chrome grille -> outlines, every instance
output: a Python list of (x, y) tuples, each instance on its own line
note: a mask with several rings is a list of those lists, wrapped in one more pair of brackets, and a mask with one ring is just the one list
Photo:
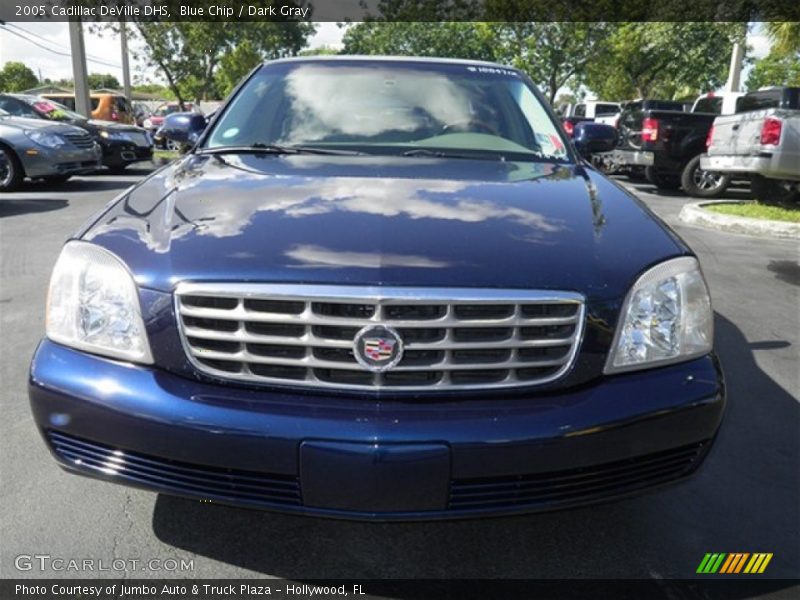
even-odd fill
[(62, 135), (73, 145), (79, 148), (90, 148), (94, 145), (94, 141), (88, 133), (79, 133), (66, 133)]
[[(320, 388), (402, 391), (501, 388), (528, 386), (551, 382), (567, 372), (575, 359), (583, 331), (584, 307), (582, 295), (564, 292), (450, 288), (361, 287), (270, 284), (226, 284), (180, 283), (176, 291), (176, 306), (185, 352), (196, 369), (216, 377), (249, 382)], [(354, 354), (354, 338), (361, 329), (371, 324), (392, 327), (399, 335), (405, 348), (401, 362), (386, 372), (376, 374), (359, 365)]]

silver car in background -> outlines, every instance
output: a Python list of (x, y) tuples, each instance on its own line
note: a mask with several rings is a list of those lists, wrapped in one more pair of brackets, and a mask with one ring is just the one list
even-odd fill
[(761, 202), (782, 204), (800, 201), (800, 87), (774, 87), (748, 93), (738, 100), (736, 114), (715, 119), (707, 150), (707, 155), (701, 158), (701, 167), (707, 170), (749, 176), (754, 197)]
[(101, 150), (99, 146), (85, 130), (66, 124), (49, 122), (44, 120), (13, 117), (0, 109), (0, 193), (14, 191), (20, 186), (24, 179), (41, 179), (57, 182), (65, 181), (72, 175), (93, 171), (101, 166)]

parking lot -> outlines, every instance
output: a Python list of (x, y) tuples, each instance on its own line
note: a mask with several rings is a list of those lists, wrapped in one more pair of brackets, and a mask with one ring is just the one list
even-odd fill
[[(1, 577), (92, 576), (84, 573), (15, 569), (15, 556), (41, 554), (68, 559), (194, 559), (192, 572), (148, 570), (124, 573), (131, 577), (181, 577), (212, 578), (270, 576), (301, 580), (315, 578), (691, 578), (705, 552), (774, 552), (766, 577), (795, 578), (800, 572), (800, 464), (798, 348), (800, 341), (798, 243), (792, 240), (774, 240), (689, 228), (677, 221), (681, 206), (691, 200), (680, 193), (658, 195), (650, 184), (619, 180), (688, 241), (698, 254), (710, 286), (716, 314), (716, 345), (727, 376), (729, 408), (718, 441), (703, 469), (690, 482), (625, 501), (581, 509), (511, 518), (433, 523), (376, 524), (293, 517), (232, 508), (167, 497), (68, 475), (56, 468), (36, 430), (27, 404), (26, 383), (29, 360), (44, 330), (44, 305), (48, 278), (63, 241), (104, 204), (147, 173), (148, 168), (133, 168), (119, 176), (77, 177), (62, 186), (27, 185), (22, 192), (0, 196), (0, 310), (2, 318), (0, 469), (2, 480), (0, 572)], [(732, 197), (747, 197), (743, 189), (734, 190)], [(113, 571), (97, 575), (121, 576)]]

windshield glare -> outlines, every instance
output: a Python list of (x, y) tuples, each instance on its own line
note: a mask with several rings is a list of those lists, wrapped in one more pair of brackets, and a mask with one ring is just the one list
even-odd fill
[(340, 148), (369, 153), (401, 153), (421, 148), (446, 153), (476, 153), (502, 156), (517, 160), (540, 157), (562, 161), (569, 160), (565, 142), (536, 95), (514, 70), (463, 64), (424, 64), (342, 61), (327, 63), (280, 63), (263, 68), (242, 89), (211, 132), (206, 147), (247, 146), (256, 144)]
[(41, 114), (47, 118), (60, 121), (67, 120), (81, 120), (85, 118), (78, 113), (72, 111), (65, 106), (54, 101), (45, 99), (37, 99), (31, 105)]

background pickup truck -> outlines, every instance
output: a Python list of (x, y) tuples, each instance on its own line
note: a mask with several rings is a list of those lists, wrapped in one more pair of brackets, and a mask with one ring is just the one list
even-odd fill
[(682, 187), (687, 194), (703, 197), (712, 197), (722, 194), (730, 183), (730, 175), (702, 170), (700, 163), (701, 155), (705, 152), (708, 135), (717, 115), (734, 112), (742, 93), (728, 93), (720, 95), (706, 94), (696, 99), (689, 113), (683, 111), (683, 104), (679, 102), (647, 100), (634, 102), (625, 107), (620, 118), (620, 145), (615, 156), (618, 163), (629, 168), (644, 167), (646, 178), (660, 189), (674, 190)]
[(575, 125), (580, 122), (595, 122), (615, 126), (621, 111), (621, 105), (615, 102), (599, 101), (588, 101), (572, 105), (567, 105), (564, 113), (562, 122), (566, 132), (570, 137), (573, 136)]
[(785, 204), (800, 201), (800, 87), (778, 87), (749, 93), (742, 98), (736, 115), (716, 117), (709, 138), (708, 155), (701, 160), (702, 169), (711, 169), (728, 174), (742, 174), (750, 176), (753, 195), (761, 202)]

